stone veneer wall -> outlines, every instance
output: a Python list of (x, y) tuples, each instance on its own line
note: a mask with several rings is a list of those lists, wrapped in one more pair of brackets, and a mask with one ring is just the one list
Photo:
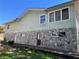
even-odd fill
[[(23, 44), (27, 44), (36, 46), (37, 40), (37, 33), (41, 34), (40, 35), (40, 37), (39, 37), (41, 41), (41, 47), (54, 48), (55, 49), (69, 51), (77, 51), (77, 44), (76, 33), (76, 29), (72, 28), (62, 28), (64, 29), (59, 29), (49, 30), (35, 31), (29, 32), (15, 33), (5, 34), (5, 36), (7, 40), (15, 40), (15, 41), (16, 43)], [(65, 32), (66, 34), (66, 36), (64, 37), (59, 37), (58, 34), (60, 32)], [(58, 35), (53, 35), (53, 34), (57, 34)], [(16, 41), (15, 39), (15, 35), (16, 37)]]

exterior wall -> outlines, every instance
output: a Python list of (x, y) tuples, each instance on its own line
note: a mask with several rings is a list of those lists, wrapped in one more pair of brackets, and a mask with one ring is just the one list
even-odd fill
[[(58, 29), (48, 30), (38, 31), (24, 32), (17, 33), (13, 34), (14, 33), (10, 34), (7, 34), (7, 38), (10, 39), (14, 40), (15, 42), (21, 44), (25, 44), (37, 46), (37, 34), (38, 32), (42, 35), (38, 38), (41, 40), (41, 44), (40, 47), (45, 47), (54, 49), (69, 51), (75, 51), (76, 52), (77, 51), (77, 47), (76, 34), (75, 28), (61, 28), (63, 29)], [(51, 35), (53, 34), (53, 32), (57, 34), (60, 32), (66, 32), (66, 36), (64, 37), (55, 36)], [(16, 34), (16, 40), (15, 37), (12, 36), (15, 36)], [(22, 35), (21, 36), (21, 34), (22, 34)], [(64, 49), (62, 49), (62, 48), (63, 48)]]
[[(63, 28), (61, 29), (56, 29), (43, 31), (41, 33), (41, 37), (40, 38), (42, 41), (42, 46), (45, 47), (57, 49), (61, 50), (70, 51), (77, 51), (77, 43), (76, 36), (76, 32), (74, 28)], [(56, 37), (52, 35), (53, 32), (57, 34), (60, 32), (66, 32), (66, 36), (65, 37), (61, 37), (57, 36)], [(62, 50), (62, 48), (63, 48), (63, 49)]]
[(78, 53), (79, 51), (79, 1), (78, 0), (74, 2), (75, 4), (74, 5), (75, 9), (74, 7), (75, 13), (74, 12), (75, 15), (76, 24), (77, 32), (77, 43)]
[[(76, 24), (75, 20), (74, 9), (74, 5), (72, 4), (73, 5), (66, 6), (56, 9), (52, 10), (52, 9), (48, 11), (48, 20), (47, 18), (48, 22), (48, 26), (51, 28), (57, 28), (55, 29), (64, 28), (71, 28), (75, 27), (76, 29), (76, 25), (74, 24)], [(53, 22), (49, 22), (49, 13), (51, 13), (51, 12), (63, 9), (65, 8), (69, 8), (69, 19), (65, 20), (57, 21)]]
[[(29, 14), (25, 14), (23, 18), (22, 18), (20, 22), (11, 23), (10, 26), (11, 26), (9, 30), (6, 29), (5, 32), (5, 38), (8, 40), (13, 40), (17, 43), (24, 44), (35, 45), (36, 47), (37, 39), (37, 32), (40, 32), (41, 33), (41, 37), (40, 38), (42, 42), (41, 45), (43, 47), (53, 48), (56, 49), (70, 51), (77, 51), (77, 45), (76, 32), (77, 34), (76, 29), (75, 16), (73, 15), (74, 13), (74, 7), (75, 6), (72, 5), (68, 6), (70, 9), (70, 19), (65, 20), (61, 21), (51, 22), (51, 24), (48, 20), (49, 16), (48, 16), (50, 12), (54, 11), (54, 10), (46, 12), (44, 11), (31, 11), (27, 13)], [(62, 31), (66, 32), (66, 35), (68, 36), (64, 37), (53, 37), (52, 34), (53, 31), (57, 33), (58, 35), (58, 32)], [(46, 16), (46, 20), (44, 24), (40, 24), (39, 21), (40, 20), (39, 17), (40, 16), (45, 14)], [(21, 34), (22, 32), (23, 34), (23, 35)], [(64, 8), (63, 6), (62, 8)]]
[(32, 45), (36, 46), (37, 32), (19, 32), (17, 33), (6, 33), (5, 36), (6, 40), (9, 41), (14, 41), (16, 43), (21, 44), (25, 44)]
[(39, 18), (40, 16), (45, 14), (45, 11), (29, 11), (27, 15), (26, 13), (25, 15), (21, 20), (20, 22), (11, 23), (10, 25), (10, 29), (9, 30), (5, 29), (6, 34), (7, 33), (10, 33), (13, 32), (11, 33), (15, 32), (19, 32), (30, 31), (39, 30), (40, 29), (40, 25), (39, 21), (40, 19)]
[[(54, 10), (46, 12), (44, 11), (30, 11), (26, 14), (24, 16), (21, 20), (20, 22), (11, 23), (10, 26), (12, 27), (8, 30), (6, 29), (5, 31), (6, 33), (17, 32), (32, 31), (45, 30), (49, 30), (55, 28), (53, 29), (66, 28), (71, 28), (76, 27), (74, 18), (76, 17), (72, 14), (74, 14), (74, 10), (73, 7), (74, 9), (73, 5), (69, 5), (71, 6), (65, 6), (68, 7), (69, 7), (70, 11), (70, 19), (66, 20), (59, 21), (53, 22), (49, 22), (49, 16), (48, 16), (50, 12), (54, 11)], [(46, 20), (44, 24), (40, 24), (40, 18), (38, 18), (42, 15), (46, 15)], [(64, 8), (65, 8), (65, 7), (61, 7)], [(60, 7), (60, 9), (61, 9), (61, 8)], [(57, 10), (57, 9), (56, 8), (56, 10)]]

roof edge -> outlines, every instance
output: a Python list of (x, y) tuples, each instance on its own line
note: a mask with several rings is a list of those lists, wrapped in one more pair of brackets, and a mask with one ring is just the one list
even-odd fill
[(65, 3), (58, 4), (54, 6), (52, 6), (46, 9), (48, 10), (57, 8), (62, 6), (67, 5), (73, 4), (74, 1), (69, 1), (67, 2), (63, 2)]
[(32, 11), (45, 11), (47, 9), (45, 8), (28, 8), (28, 9), (24, 11), (21, 15), (11, 21), (5, 23), (3, 24), (8, 24), (16, 22), (19, 22), (21, 19), (27, 12)]

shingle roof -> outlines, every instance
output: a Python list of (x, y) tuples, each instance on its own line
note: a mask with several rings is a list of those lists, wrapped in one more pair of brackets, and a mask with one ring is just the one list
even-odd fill
[(73, 4), (73, 1), (69, 1), (67, 2), (63, 3), (50, 7), (46, 9), (48, 10), (54, 9), (58, 8), (69, 5)]

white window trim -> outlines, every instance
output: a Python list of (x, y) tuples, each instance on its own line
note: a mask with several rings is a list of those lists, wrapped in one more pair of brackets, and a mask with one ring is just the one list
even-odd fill
[[(45, 24), (46, 20), (46, 14), (43, 14), (39, 16), (39, 24)], [(45, 15), (45, 22), (44, 23), (40, 23), (40, 17), (42, 16)]]
[(54, 23), (55, 21), (55, 10), (54, 12)]
[(70, 7), (68, 7), (69, 11), (68, 10), (69, 16), (69, 21), (71, 17), (70, 12)]
[[(61, 18), (62, 14), (61, 16), (61, 9), (57, 10), (54, 12), (59, 11), (60, 11), (60, 21), (63, 20)], [(55, 22), (59, 22), (59, 21), (55, 21)]]
[(25, 34), (23, 33), (21, 33), (22, 37), (25, 37)]
[[(68, 13), (69, 13), (69, 20), (70, 20), (70, 7), (66, 7), (61, 9), (61, 10), (68, 8)], [(62, 17), (62, 13), (61, 13), (61, 17)], [(64, 21), (63, 19), (62, 21)], [(62, 11), (61, 11), (62, 12)], [(66, 20), (66, 19), (65, 19)]]
[[(49, 15), (51, 14), (49, 13), (48, 12), (48, 22), (50, 22), (49, 19), (50, 21)], [(54, 13), (54, 21), (52, 22), (55, 22), (55, 10), (54, 12), (50, 12), (53, 13)]]
[(62, 10), (60, 10), (60, 15), (61, 13), (60, 19), (61, 17), (60, 21), (62, 21)]
[(52, 23), (57, 22), (59, 21), (55, 21), (55, 12), (60, 10), (61, 15), (61, 19), (59, 20), (63, 21), (65, 20), (62, 20), (62, 10), (68, 8), (69, 18), (70, 21), (70, 7), (68, 7), (70, 6), (59, 9), (52, 11), (48, 13), (48, 23), (49, 21), (49, 17), (50, 13), (54, 12), (54, 22), (49, 22)]
[(49, 19), (50, 21), (49, 15), (51, 14), (49, 13), (54, 13), (54, 23), (55, 21), (55, 11), (51, 11), (53, 12), (49, 12), (48, 15), (48, 22), (50, 22)]

